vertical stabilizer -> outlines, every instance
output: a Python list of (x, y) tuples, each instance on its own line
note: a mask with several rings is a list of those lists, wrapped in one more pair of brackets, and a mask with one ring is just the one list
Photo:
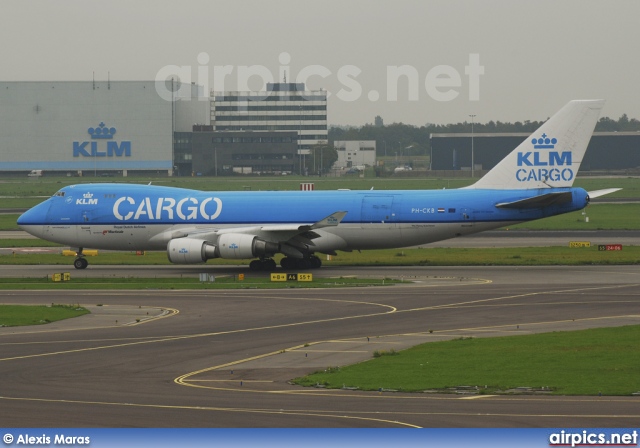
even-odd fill
[(476, 183), (466, 188), (483, 189), (525, 189), (571, 187), (575, 179), (605, 100), (575, 100), (569, 102)]

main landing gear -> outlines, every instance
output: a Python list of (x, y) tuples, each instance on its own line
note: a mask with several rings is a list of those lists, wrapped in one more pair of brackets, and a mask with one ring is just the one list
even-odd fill
[(319, 257), (313, 255), (300, 259), (293, 258), (287, 257), (283, 258), (280, 263), (283, 269), (316, 269), (321, 267), (322, 263)]
[[(319, 257), (311, 255), (304, 258), (299, 259), (288, 257), (283, 258), (280, 262), (281, 267), (285, 269), (316, 269), (321, 267), (322, 263)], [(266, 259), (252, 260), (249, 266), (252, 271), (273, 271), (277, 266), (274, 260), (270, 258), (264, 258)]]
[(82, 252), (84, 248), (79, 248), (76, 254), (76, 259), (75, 259), (73, 264), (76, 269), (86, 269), (89, 263), (85, 257)]
[(269, 258), (262, 259), (256, 260), (251, 261), (249, 266), (252, 271), (267, 271), (276, 269), (276, 264), (274, 260)]

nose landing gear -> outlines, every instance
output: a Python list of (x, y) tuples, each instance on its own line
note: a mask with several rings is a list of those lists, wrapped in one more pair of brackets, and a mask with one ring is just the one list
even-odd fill
[(75, 259), (73, 264), (76, 269), (86, 269), (89, 263), (82, 252), (84, 248), (79, 248), (76, 254), (76, 259)]

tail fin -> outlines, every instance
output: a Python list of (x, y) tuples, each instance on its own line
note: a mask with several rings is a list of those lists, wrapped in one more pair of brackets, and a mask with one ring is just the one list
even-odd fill
[(476, 183), (466, 188), (483, 189), (529, 189), (559, 187), (571, 187), (578, 171), (605, 100), (575, 100), (569, 102)]

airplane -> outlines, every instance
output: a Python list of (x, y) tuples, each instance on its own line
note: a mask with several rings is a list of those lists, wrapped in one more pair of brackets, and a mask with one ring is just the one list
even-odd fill
[(255, 259), (249, 264), (252, 271), (276, 269), (275, 254), (283, 254), (280, 264), (283, 269), (311, 269), (321, 267), (321, 260), (316, 254), (336, 255), (338, 251), (397, 248), (421, 245), (583, 209), (592, 198), (620, 190), (615, 188), (590, 192), (572, 186), (603, 105), (604, 100), (574, 100), (567, 104), (478, 181), (464, 188), (439, 190), (412, 190), (262, 191), (210, 192), (161, 186), (109, 183), (81, 184), (64, 187), (47, 200), (23, 213), (16, 222), (22, 229), (39, 238), (69, 246), (76, 250), (74, 268), (85, 269), (89, 264), (83, 253), (83, 248), (141, 251), (166, 250), (169, 261), (179, 264), (203, 263), (211, 259)]

